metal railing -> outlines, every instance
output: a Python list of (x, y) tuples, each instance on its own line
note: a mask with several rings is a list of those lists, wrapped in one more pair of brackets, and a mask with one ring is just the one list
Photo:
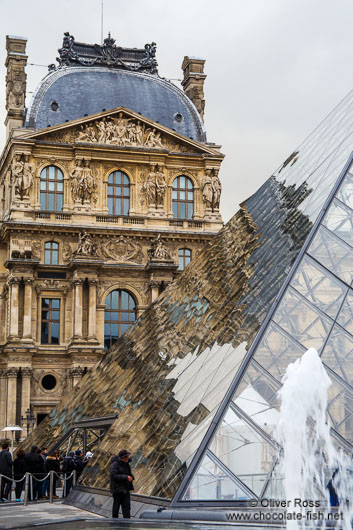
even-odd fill
[(53, 504), (54, 496), (54, 480), (58, 479), (63, 482), (63, 497), (66, 497), (68, 480), (72, 479), (72, 487), (76, 486), (76, 480), (77, 474), (75, 469), (71, 473), (63, 472), (58, 473), (54, 471), (50, 471), (42, 478), (37, 478), (37, 475), (43, 475), (41, 474), (32, 474), (28, 472), (25, 473), (22, 478), (16, 480), (12, 477), (6, 475), (0, 474), (0, 492), (2, 492), (2, 483), (4, 478), (7, 481), (11, 481), (10, 498), (11, 496), (11, 492), (13, 488), (13, 483), (17, 483), (24, 482), (24, 506), (27, 506), (28, 502), (33, 499), (33, 480), (44, 483), (49, 477), (49, 502)]

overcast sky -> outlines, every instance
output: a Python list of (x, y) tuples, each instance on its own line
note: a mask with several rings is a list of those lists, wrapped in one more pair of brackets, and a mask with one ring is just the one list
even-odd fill
[[(225, 222), (238, 210), (238, 204), (252, 194), (341, 99), (352, 88), (353, 24), (353, 0), (343, 0), (104, 0), (104, 37), (110, 30), (118, 45), (142, 48), (146, 42), (156, 41), (160, 76), (178, 80), (182, 77), (181, 66), (184, 55), (200, 56), (206, 59), (205, 71), (207, 75), (205, 86), (206, 103), (205, 124), (209, 140), (220, 144), (226, 157), (220, 174), (223, 185), (221, 209)], [(1, 66), (0, 119), (2, 124), (5, 117), (5, 34), (28, 37), (27, 51), (30, 63), (45, 65), (55, 62), (64, 31), (69, 31), (79, 42), (100, 43), (101, 0), (0, 0), (0, 62)], [(28, 66), (27, 105), (35, 88), (48, 69), (38, 66)], [(5, 139), (5, 126), (0, 128), (0, 141), (2, 146)]]

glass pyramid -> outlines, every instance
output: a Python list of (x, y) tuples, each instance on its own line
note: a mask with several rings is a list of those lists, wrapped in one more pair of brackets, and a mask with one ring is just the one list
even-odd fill
[[(317, 348), (332, 381), (329, 391), (328, 418), (336, 439), (342, 437), (347, 445), (353, 446), (353, 337), (352, 333), (353, 301), (353, 154), (332, 191), (278, 296), (246, 357), (228, 393), (205, 436), (205, 441), (196, 454), (174, 500), (174, 505), (196, 502), (199, 498), (191, 487), (200, 473), (200, 463), (212, 455), (222, 462), (224, 471), (245, 484), (252, 497), (258, 498), (274, 494), (282, 494), (280, 480), (274, 473), (277, 451), (272, 435), (279, 418), (279, 404), (276, 396), (287, 365), (295, 360), (309, 347)], [(222, 500), (218, 491), (209, 490), (202, 500), (212, 504)]]

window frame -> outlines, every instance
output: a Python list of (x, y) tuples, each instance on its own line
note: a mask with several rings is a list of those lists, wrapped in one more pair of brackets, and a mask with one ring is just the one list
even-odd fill
[[(184, 247), (179, 249), (178, 250), (178, 270), (181, 271), (186, 270), (184, 269), (188, 266), (192, 259), (192, 249)], [(183, 266), (181, 269), (180, 265), (182, 259)], [(185, 251), (189, 252), (191, 254), (187, 255)], [(187, 259), (189, 260), (188, 263), (185, 263)]]
[[(131, 184), (129, 176), (125, 172), (121, 170), (114, 170), (109, 174), (107, 184), (107, 200), (108, 214), (114, 216), (128, 216), (130, 211), (130, 203), (131, 195), (130, 190)], [(124, 200), (128, 200), (128, 210), (125, 214), (124, 204)], [(121, 194), (117, 193), (117, 188), (121, 188)], [(112, 207), (110, 210), (109, 205), (111, 199), (112, 203)], [(121, 179), (120, 183), (117, 181), (119, 174)], [(112, 177), (113, 181), (112, 183), (109, 183), (109, 179)], [(128, 183), (124, 182), (125, 178), (127, 179)], [(123, 192), (127, 190), (126, 194)], [(120, 205), (120, 211), (118, 210)]]
[[(137, 316), (137, 304), (136, 299), (132, 293), (125, 289), (114, 289), (108, 293), (105, 299), (104, 320), (104, 349), (108, 349), (132, 326), (136, 322)], [(118, 292), (118, 308), (116, 309), (112, 308), (112, 298), (114, 292)], [(129, 314), (134, 314), (134, 320), (124, 320), (120, 316), (124, 313)], [(118, 335), (116, 340), (113, 339), (114, 336), (112, 332), (112, 325), (118, 325)], [(125, 292), (128, 296), (128, 307), (122, 306), (123, 294)], [(107, 324), (109, 326), (110, 332), (108, 336), (105, 332)], [(122, 325), (128, 325), (128, 328), (122, 332)], [(134, 308), (130, 309), (130, 301), (134, 303)], [(112, 319), (113, 314), (115, 314), (119, 317), (116, 319)], [(105, 345), (109, 336), (109, 346)], [(108, 298), (110, 303), (110, 307), (108, 307)], [(106, 319), (109, 312), (110, 318)]]
[[(190, 220), (193, 218), (194, 212), (194, 184), (191, 178), (185, 175), (179, 175), (174, 178), (172, 185), (172, 206), (173, 218), (177, 219)], [(185, 187), (181, 187), (180, 182), (181, 177), (185, 179)], [(183, 204), (185, 209), (185, 215), (182, 215), (181, 211), (183, 208)], [(192, 193), (192, 199), (187, 198), (189, 193)], [(184, 193), (185, 194), (185, 198), (181, 195)], [(191, 187), (187, 186), (190, 182)], [(176, 212), (174, 211), (176, 206)]]
[[(46, 241), (44, 244), (44, 264), (47, 265), (58, 265), (59, 263), (59, 245), (60, 244), (55, 241), (51, 240), (52, 241)], [(55, 260), (53, 262), (53, 257), (56, 253), (56, 263)], [(47, 252), (48, 254), (50, 259), (51, 260), (47, 261), (46, 256), (47, 258)], [(46, 248), (47, 245), (51, 245), (50, 248)], [(53, 245), (56, 245), (56, 248), (53, 248)]]
[[(60, 345), (60, 338), (61, 316), (61, 298), (54, 298), (43, 296), (41, 299), (41, 314), (40, 325), (41, 323), (40, 332), (40, 345)], [(56, 342), (52, 340), (52, 330), (53, 324), (58, 324), (58, 341)], [(48, 325), (47, 332), (48, 341), (46, 343), (43, 339), (43, 325)], [(57, 319), (52, 318), (52, 311), (59, 312), (59, 318)], [(46, 311), (50, 314), (48, 318), (43, 319), (43, 312)], [(53, 307), (53, 301), (58, 301), (58, 307)], [(45, 300), (49, 302), (47, 307), (43, 307)]]
[[(41, 171), (40, 176), (40, 207), (41, 211), (45, 211), (56, 212), (63, 211), (64, 195), (64, 175), (62, 170), (57, 166), (53, 165), (49, 165), (44, 167)], [(50, 169), (54, 167), (54, 178), (50, 178)], [(53, 201), (54, 207), (50, 209), (50, 197), (54, 197)], [(61, 207), (58, 207), (58, 200), (61, 196)], [(49, 184), (53, 184), (55, 189), (51, 190)], [(42, 189), (42, 183), (45, 183), (45, 189)], [(43, 197), (45, 204), (43, 208), (42, 201)], [(61, 189), (62, 190), (58, 189), (58, 184)]]

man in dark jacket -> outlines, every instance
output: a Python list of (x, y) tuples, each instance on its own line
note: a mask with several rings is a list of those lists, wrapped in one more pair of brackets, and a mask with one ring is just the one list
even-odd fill
[(9, 450), (9, 446), (6, 442), (2, 446), (2, 450), (0, 453), (0, 474), (3, 475), (0, 496), (0, 502), (6, 502), (9, 500), (9, 496), (11, 492), (12, 482), (12, 457)]
[(64, 497), (66, 497), (69, 493), (72, 487), (73, 481), (73, 477), (72, 472), (77, 469), (74, 460), (74, 453), (73, 451), (69, 451), (68, 455), (64, 457), (62, 465), (62, 470), (65, 474), (66, 480), (64, 485), (63, 496)]
[(112, 518), (118, 518), (120, 506), (122, 507), (123, 518), (130, 518), (131, 505), (130, 502), (130, 491), (134, 489), (133, 484), (134, 477), (131, 471), (130, 463), (131, 461), (130, 457), (131, 453), (124, 449), (119, 452), (118, 456), (113, 457), (110, 469), (110, 490), (114, 498), (112, 513)]
[(45, 470), (44, 461), (37, 446), (32, 446), (31, 451), (32, 452), (26, 453), (24, 460), (25, 462), (25, 471), (32, 474), (32, 499), (34, 500), (42, 498), (42, 480), (40, 483), (38, 479), (43, 479), (45, 476)]
[(82, 472), (84, 468), (83, 458), (82, 460), (83, 455), (82, 451), (79, 449), (75, 451), (74, 460), (75, 467), (76, 471), (76, 480), (77, 482)]

